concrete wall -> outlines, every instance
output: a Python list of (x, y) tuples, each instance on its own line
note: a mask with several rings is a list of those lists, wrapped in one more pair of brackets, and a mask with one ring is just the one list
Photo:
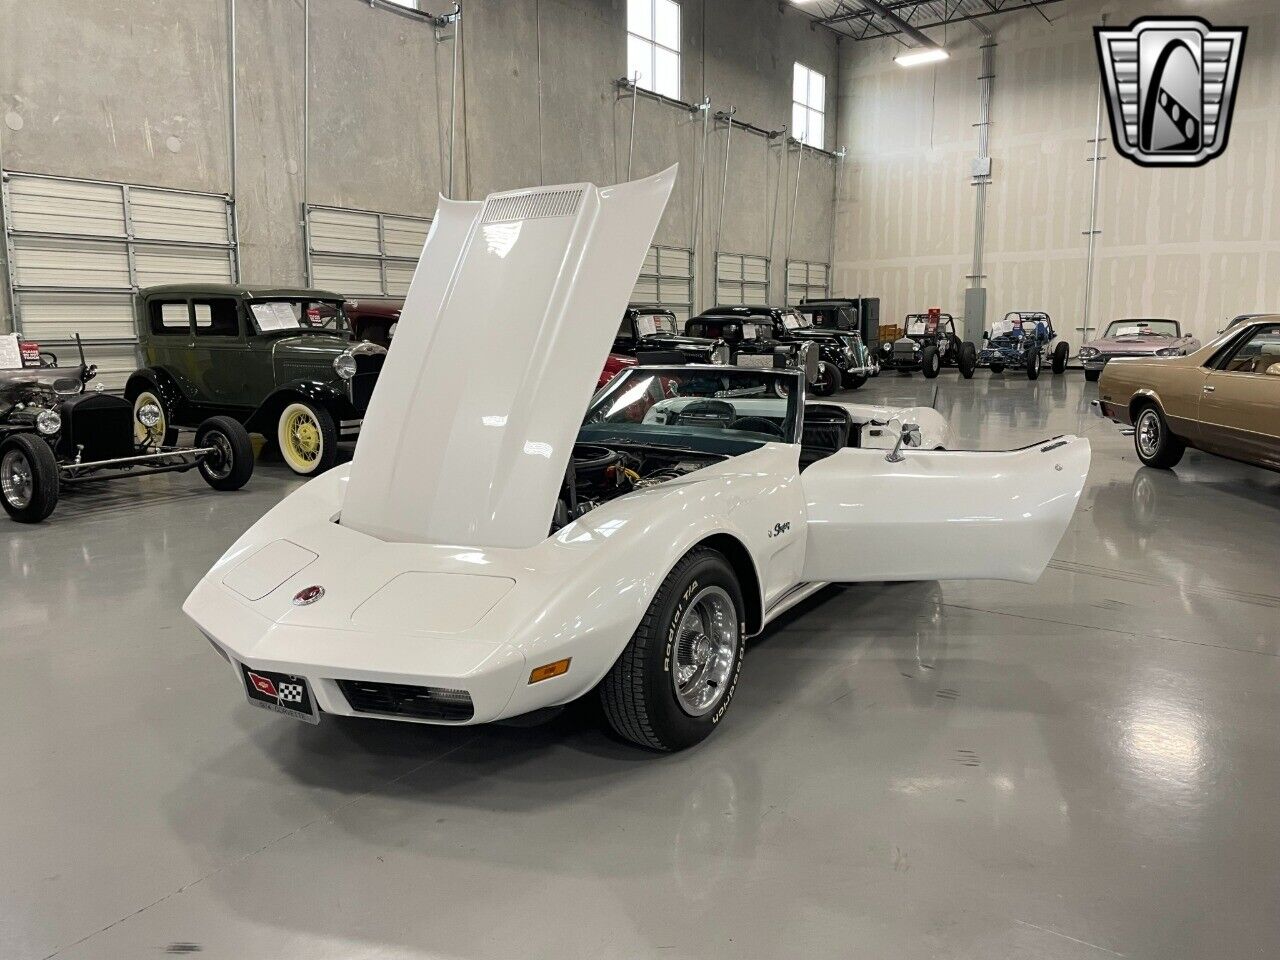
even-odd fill
[[(243, 278), (248, 282), (302, 283), (305, 263), (300, 217), (304, 196), (309, 202), (430, 216), (447, 175), (453, 42), (439, 42), (428, 22), (358, 0), (310, 0), (309, 29), (303, 0), (236, 0), (237, 198)], [(0, 0), (0, 164), (6, 169), (224, 192), (232, 190), (228, 67), (230, 4), (227, 0)], [(612, 84), (625, 73), (625, 0), (467, 0), (462, 34), (454, 185), (458, 196), (481, 197), (494, 189), (580, 180), (608, 183), (625, 177), (632, 105)], [(800, 60), (829, 76), (828, 145), (834, 149), (837, 38), (778, 0), (683, 0), (682, 99), (696, 102), (709, 95), (714, 112), (736, 104), (740, 120), (776, 130), (789, 123), (792, 61)], [(775, 257), (774, 299), (783, 296), (782, 268), (796, 164), (794, 149), (779, 191), (781, 143), (735, 129), (724, 215), (724, 249)], [(644, 97), (639, 101), (632, 175), (642, 176), (679, 161), (681, 176), (658, 242), (687, 247), (692, 243), (702, 139), (700, 117)], [(793, 257), (830, 262), (834, 160), (807, 151), (791, 250)], [(726, 135), (722, 126), (709, 136), (703, 236), (707, 290)], [(310, 36), (310, 151), (303, 146), (304, 41)]]
[[(986, 261), (989, 319), (1012, 309), (1047, 309), (1076, 346), (1084, 310), (1087, 236), (1092, 186), (1092, 151), (1099, 83), (1092, 28), (1104, 15), (1115, 26), (1149, 14), (1209, 16), (1219, 26), (1248, 25), (1249, 31), (1232, 131), (1226, 154), (1196, 170), (1142, 168), (1115, 152), (1104, 106), (1097, 246), (1092, 313), (1094, 324), (1127, 315), (1168, 316), (1182, 320), (1203, 337), (1236, 313), (1280, 307), (1280, 162), (1280, 7), (1272, 0), (1222, 0), (1210, 6), (1185, 0), (1079, 0), (1046, 8), (1052, 26), (1032, 11), (986, 21), (997, 33), (991, 139), (994, 179), (988, 195)], [(851, 149), (837, 191), (835, 289), (881, 296), (887, 320), (937, 304), (959, 316), (973, 252), (975, 201), (968, 174), (976, 148), (980, 62), (979, 34), (960, 25), (947, 43), (953, 58), (936, 67), (902, 68), (891, 62), (896, 43), (845, 44), (841, 52), (840, 133)]]

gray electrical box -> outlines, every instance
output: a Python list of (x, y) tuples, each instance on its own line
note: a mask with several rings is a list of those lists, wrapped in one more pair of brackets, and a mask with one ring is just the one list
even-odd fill
[(987, 292), (985, 286), (965, 289), (965, 306), (963, 340), (971, 342), (980, 347), (982, 343), (982, 335), (986, 327), (986, 296)]
[(990, 178), (992, 170), (992, 159), (989, 155), (985, 157), (975, 157), (972, 161), (972, 177), (976, 179), (979, 178)]

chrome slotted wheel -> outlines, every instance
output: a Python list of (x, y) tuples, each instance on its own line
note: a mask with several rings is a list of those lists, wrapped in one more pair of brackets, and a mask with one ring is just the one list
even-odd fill
[(21, 511), (30, 505), (34, 487), (31, 464), (21, 450), (13, 449), (6, 452), (0, 463), (0, 492), (11, 507)]
[(1149, 459), (1154, 458), (1159, 451), (1161, 440), (1161, 425), (1159, 416), (1154, 409), (1149, 408), (1140, 415), (1136, 431), (1136, 439), (1139, 450), (1144, 458)]
[(714, 709), (724, 697), (729, 687), (739, 650), (739, 624), (735, 605), (727, 592), (718, 586), (708, 586), (701, 590), (691, 601), (677, 626), (671, 673), (676, 698), (682, 710), (691, 716), (702, 716)]
[(234, 462), (234, 456), (229, 439), (219, 431), (209, 432), (205, 439), (206, 446), (213, 448), (214, 452), (206, 456), (203, 462), (203, 466), (206, 474), (210, 479), (221, 480), (231, 475)]

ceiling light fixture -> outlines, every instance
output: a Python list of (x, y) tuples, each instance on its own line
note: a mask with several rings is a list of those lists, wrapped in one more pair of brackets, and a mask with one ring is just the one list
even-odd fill
[(894, 58), (896, 63), (902, 66), (907, 67), (949, 59), (949, 54), (945, 49), (938, 47), (914, 49)]

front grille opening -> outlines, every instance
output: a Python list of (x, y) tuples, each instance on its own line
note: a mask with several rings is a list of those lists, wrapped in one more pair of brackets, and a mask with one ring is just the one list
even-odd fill
[(349, 680), (336, 680), (351, 709), (360, 713), (408, 717), (418, 719), (459, 722), (471, 719), (474, 714), (473, 702), (467, 690)]

